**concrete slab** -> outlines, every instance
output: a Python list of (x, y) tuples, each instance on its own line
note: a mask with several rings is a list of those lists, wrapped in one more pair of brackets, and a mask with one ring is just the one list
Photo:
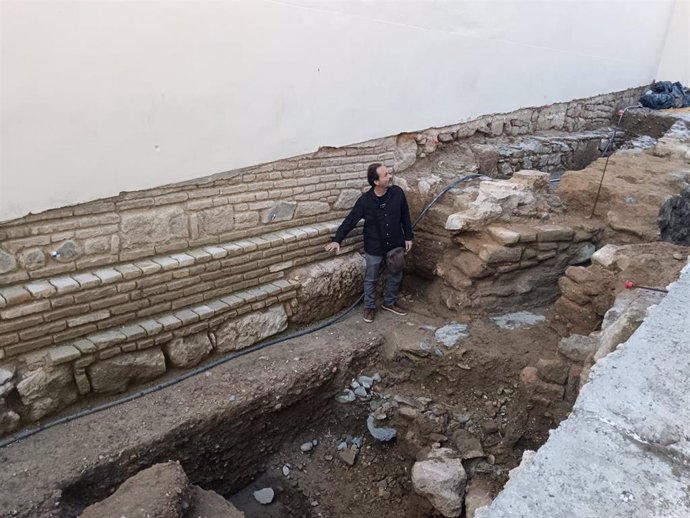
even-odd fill
[(690, 516), (690, 362), (690, 266), (686, 266), (679, 280), (671, 286), (669, 293), (651, 313), (632, 337), (615, 352), (600, 361), (593, 370), (590, 383), (584, 387), (570, 417), (559, 426), (529, 464), (516, 473), (490, 507), (476, 516), (483, 518), (576, 518), (686, 518)]

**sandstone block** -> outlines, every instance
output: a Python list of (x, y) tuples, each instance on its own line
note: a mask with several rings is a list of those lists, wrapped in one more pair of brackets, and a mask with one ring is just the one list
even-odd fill
[(160, 348), (151, 348), (147, 350), (120, 354), (114, 357), (99, 361), (86, 369), (94, 392), (121, 392), (131, 383), (138, 383), (154, 379), (166, 372), (165, 358)]
[(22, 267), (29, 271), (35, 270), (40, 268), (45, 265), (45, 255), (42, 249), (38, 248), (32, 248), (22, 251), (19, 255), (19, 262)]
[(300, 283), (296, 294), (297, 305), (290, 321), (298, 323), (307, 323), (331, 316), (354, 301), (360, 293), (364, 274), (364, 260), (358, 253), (351, 253), (346, 255), (340, 256), (304, 266), (292, 271), (290, 279)]
[(489, 264), (504, 262), (519, 262), (522, 254), (522, 247), (506, 247), (489, 243), (482, 245), (479, 251), (479, 258)]
[(495, 273), (495, 270), (473, 253), (469, 252), (461, 252), (457, 257), (452, 260), (452, 265), (457, 268), (468, 277), (473, 278), (479, 278), (486, 277)]
[(538, 241), (568, 241), (572, 240), (574, 233), (573, 228), (556, 225), (541, 225), (535, 227)]
[(78, 396), (74, 381), (72, 368), (69, 364), (56, 367), (44, 367), (27, 373), (16, 387), (22, 402), (29, 409), (25, 417), (31, 421), (37, 420), (70, 404), (76, 400)]
[(0, 249), (0, 274), (4, 274), (12, 271), (17, 269), (17, 262), (15, 257), (7, 251)]
[(461, 516), (465, 490), (467, 482), (467, 475), (459, 458), (453, 458), (454, 452), (446, 447), (431, 451), (428, 459), (414, 464), (412, 470), (412, 483), (416, 493), (427, 498), (436, 509), (444, 516), (453, 518)]
[(538, 375), (538, 371), (536, 367), (526, 367), (521, 371), (520, 378), (520, 390), (531, 400), (541, 401), (545, 403), (562, 400), (564, 395), (564, 386), (546, 382), (541, 380)]
[(225, 323), (214, 332), (217, 340), (217, 350), (221, 353), (242, 349), (284, 330), (287, 326), (287, 315), (282, 304), (277, 304), (266, 310), (259, 312), (250, 313)]
[(491, 226), (487, 228), (487, 230), (490, 236), (500, 244), (503, 245), (509, 245), (517, 243), (520, 241), (520, 233), (514, 231), (503, 227)]
[(176, 338), (167, 343), (163, 347), (163, 351), (166, 357), (171, 364), (177, 367), (189, 367), (197, 365), (204, 358), (209, 355), (213, 348), (207, 332), (202, 332), (191, 335)]
[(562, 385), (566, 382), (570, 368), (566, 363), (558, 359), (546, 359), (540, 358), (537, 363), (536, 367), (540, 378), (545, 381)]
[(563, 296), (573, 301), (579, 305), (584, 306), (590, 302), (590, 297), (582, 291), (579, 284), (574, 282), (569, 278), (564, 276), (559, 279), (559, 286), (562, 296)]
[(347, 210), (352, 208), (362, 193), (360, 191), (352, 189), (342, 190), (339, 196), (334, 205), (334, 209), (339, 210)]
[(558, 347), (559, 352), (564, 356), (572, 361), (581, 362), (585, 361), (590, 355), (594, 353), (598, 344), (598, 340), (590, 336), (573, 334), (560, 340)]
[(228, 232), (234, 229), (234, 211), (232, 205), (225, 205), (204, 210), (197, 213), (199, 228), (199, 232), (202, 237), (207, 234), (216, 235)]
[(64, 345), (62, 346), (54, 347), (48, 350), (46, 356), (47, 362), (51, 365), (57, 365), (70, 362), (81, 357), (81, 353), (74, 345)]
[(126, 211), (121, 215), (122, 245), (124, 249), (136, 248), (140, 245), (158, 244), (178, 239), (189, 238), (188, 219), (182, 208), (178, 206), (167, 206), (146, 210)]

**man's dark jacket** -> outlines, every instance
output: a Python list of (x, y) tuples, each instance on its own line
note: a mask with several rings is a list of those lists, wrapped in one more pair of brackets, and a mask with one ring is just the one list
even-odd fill
[(374, 192), (373, 188), (362, 194), (351, 211), (337, 230), (333, 241), (340, 243), (362, 218), (364, 219), (363, 235), (365, 252), (371, 255), (383, 256), (393, 248), (404, 246), (404, 241), (411, 241), (413, 237), (409, 210), (404, 192), (399, 186), (390, 186), (383, 197), (378, 197)]

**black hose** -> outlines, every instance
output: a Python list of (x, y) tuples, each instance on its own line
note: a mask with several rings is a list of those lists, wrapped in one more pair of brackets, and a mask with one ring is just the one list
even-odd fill
[[(267, 341), (228, 355), (184, 373), (177, 377), (135, 392), (113, 401), (103, 403), (23, 431), (13, 436), (0, 440), (0, 449), (18, 441), (32, 436), (40, 432), (61, 424), (65, 424), (72, 421), (122, 404), (169, 387), (223, 364), (243, 356), (283, 342), (287, 340), (297, 338), (317, 331), (336, 323), (350, 313), (363, 299), (363, 294), (351, 305), (338, 315), (315, 326), (309, 327), (286, 336)], [(414, 228), (425, 214), (438, 200), (442, 195), (462, 182), (478, 178), (480, 174), (472, 174), (460, 178), (447, 186), (428, 203), (416, 219), (412, 226)]]

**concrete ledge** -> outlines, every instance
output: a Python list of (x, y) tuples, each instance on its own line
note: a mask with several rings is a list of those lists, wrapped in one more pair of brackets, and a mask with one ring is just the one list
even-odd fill
[(560, 517), (595, 518), (640, 517), (687, 518), (690, 514), (690, 373), (690, 266), (686, 266), (677, 282), (671, 286), (669, 293), (625, 344), (594, 366), (590, 382), (583, 389), (570, 417), (559, 426), (529, 464), (519, 469), (489, 508), (478, 514), (477, 518), (553, 518)]

